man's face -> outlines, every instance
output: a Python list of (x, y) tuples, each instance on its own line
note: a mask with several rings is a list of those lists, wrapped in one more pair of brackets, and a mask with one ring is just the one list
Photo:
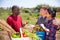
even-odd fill
[(20, 11), (19, 8), (15, 8), (15, 10), (14, 8), (12, 12), (16, 15), (19, 15)]
[(48, 12), (42, 8), (40, 10), (40, 15), (45, 16), (46, 16), (46, 12)]

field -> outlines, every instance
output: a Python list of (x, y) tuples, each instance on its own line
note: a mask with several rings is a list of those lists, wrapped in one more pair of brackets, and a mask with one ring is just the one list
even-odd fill
[[(22, 16), (23, 22), (27, 21), (28, 19), (29, 23), (30, 24), (35, 24), (39, 15), (39, 13), (33, 13), (35, 12), (27, 13), (21, 12), (20, 15)], [(9, 15), (11, 14), (11, 10), (0, 10), (0, 19), (6, 20)], [(59, 18), (60, 18), (60, 12), (55, 13), (57, 14), (56, 17)]]
[[(20, 15), (22, 16), (23, 22), (27, 21), (28, 19), (29, 23), (30, 24), (35, 24), (38, 18), (39, 14), (40, 13), (35, 13), (33, 12), (29, 13), (21, 12)], [(0, 20), (2, 20), (2, 19), (6, 21), (7, 18), (10, 14), (11, 16), (11, 10), (0, 10)], [(56, 34), (57, 40), (60, 40), (59, 36), (60, 38), (60, 32)], [(60, 18), (60, 12), (57, 12), (56, 14), (56, 18)]]

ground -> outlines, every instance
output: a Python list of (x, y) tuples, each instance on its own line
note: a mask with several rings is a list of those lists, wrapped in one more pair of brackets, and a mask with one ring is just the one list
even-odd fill
[(56, 36), (56, 40), (60, 40), (60, 32), (58, 31), (57, 30)]

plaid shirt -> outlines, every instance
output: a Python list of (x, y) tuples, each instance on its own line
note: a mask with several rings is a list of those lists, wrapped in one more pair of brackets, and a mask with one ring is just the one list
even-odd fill
[(55, 38), (57, 26), (53, 24), (54, 17), (53, 19), (48, 21), (45, 25), (45, 27), (49, 29), (50, 30), (49, 35), (46, 35), (46, 39), (44, 40), (56, 40), (56, 36)]

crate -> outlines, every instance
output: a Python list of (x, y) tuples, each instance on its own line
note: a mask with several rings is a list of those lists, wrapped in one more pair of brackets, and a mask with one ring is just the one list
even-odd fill
[(33, 40), (31, 38), (27, 37), (23, 38), (12, 38), (12, 40)]
[(40, 39), (41, 38), (43, 40), (45, 40), (45, 32), (41, 32), (37, 31), (36, 33)]

